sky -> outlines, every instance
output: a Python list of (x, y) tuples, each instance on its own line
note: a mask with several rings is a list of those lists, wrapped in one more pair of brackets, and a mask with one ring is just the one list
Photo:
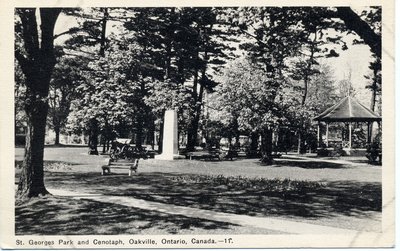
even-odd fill
[(369, 69), (369, 65), (373, 60), (369, 46), (365, 45), (351, 45), (348, 50), (344, 51), (338, 51), (339, 57), (335, 58), (323, 59), (320, 61), (330, 66), (334, 72), (335, 80), (339, 81), (348, 78), (350, 71), (351, 73), (351, 77), (352, 87), (356, 89), (356, 98), (362, 103), (368, 107), (370, 106), (370, 99), (364, 99), (365, 96), (369, 97), (370, 91), (364, 87), (368, 84), (368, 80), (363, 76), (368, 75), (373, 72)]

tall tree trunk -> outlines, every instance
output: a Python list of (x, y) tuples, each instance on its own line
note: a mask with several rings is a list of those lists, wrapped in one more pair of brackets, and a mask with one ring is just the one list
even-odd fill
[(47, 100), (49, 92), (50, 79), (56, 61), (54, 55), (54, 37), (54, 26), (61, 10), (56, 8), (44, 8), (40, 10), (41, 25), (40, 40), (36, 18), (36, 8), (30, 8), (28, 9), (17, 9), (17, 13), (21, 20), (22, 37), (25, 55), (21, 52), (21, 48), (15, 47), (15, 56), (19, 63), (26, 78), (26, 92), (27, 98), (25, 101), (24, 106), (28, 122), (28, 130), (26, 136), (26, 140), (24, 160), (17, 193), (18, 197), (31, 197), (48, 194), (44, 184), (44, 177), (43, 162), (46, 121), (48, 110), (48, 104)]
[[(376, 107), (376, 103), (378, 87), (378, 73), (380, 68), (375, 65), (374, 64), (373, 71), (373, 82), (371, 86), (372, 92), (370, 108), (374, 113)], [(369, 121), (367, 131), (368, 129), (367, 137), (368, 135), (367, 142), (370, 143), (371, 143), (373, 139), (372, 140), (373, 123), (370, 123)], [(379, 60), (375, 61), (378, 62), (379, 62)]]
[(239, 143), (240, 135), (239, 126), (237, 116), (234, 116), (233, 123), (232, 122), (233, 126), (232, 124), (233, 130), (233, 136), (235, 140), (234, 148), (236, 148), (241, 144)]
[[(201, 114), (202, 111), (201, 111), (203, 100), (204, 87), (206, 79), (206, 72), (207, 66), (206, 62), (208, 61), (208, 53), (207, 49), (205, 49), (204, 54), (204, 65), (201, 69), (200, 89), (198, 95), (197, 94), (198, 71), (196, 68), (196, 70), (194, 78), (195, 78), (193, 90), (194, 98), (195, 102), (195, 113), (191, 124), (190, 131), (188, 131), (188, 139), (189, 141), (189, 137), (191, 138), (191, 142), (189, 143), (188, 141), (188, 148), (189, 150), (193, 150), (195, 145), (197, 144), (197, 134), (199, 126), (199, 122)], [(212, 25), (210, 25), (209, 31), (210, 33), (212, 29)], [(205, 46), (208, 42), (207, 38), (205, 42)], [(197, 52), (197, 57), (199, 57), (199, 52)]]
[(257, 157), (258, 155), (258, 142), (259, 134), (256, 132), (251, 132), (250, 135), (251, 142), (250, 144), (250, 148), (248, 152), (248, 157)]
[[(304, 80), (304, 88), (302, 97), (301, 106), (304, 108), (307, 98), (308, 94), (308, 86), (310, 77), (313, 73), (311, 72), (314, 60), (315, 49), (316, 49), (318, 35), (317, 34), (317, 30), (315, 30), (314, 34), (314, 38), (310, 43), (310, 56), (308, 60), (306, 70), (304, 73), (303, 82)], [(302, 127), (298, 129), (297, 134), (298, 132), (298, 140), (297, 153), (299, 154), (304, 153), (304, 149), (305, 143), (303, 137), (303, 132), (304, 134), (307, 130), (307, 129), (303, 124)]]
[(103, 10), (103, 17), (101, 27), (101, 31), (100, 48), (99, 54), (102, 58), (103, 57), (105, 56), (106, 38), (106, 29), (108, 17), (109, 16), (108, 12), (108, 8), (102, 8)]
[(164, 122), (165, 110), (162, 114), (162, 118), (160, 124), (159, 138), (158, 143), (158, 151), (161, 155), (163, 148), (163, 143)]
[(44, 179), (43, 160), (44, 150), (45, 132), (47, 111), (48, 109), (47, 103), (39, 99), (34, 101), (26, 108), (26, 112), (28, 125), (28, 130), (26, 136), (25, 152), (23, 164), (23, 167), (20, 178), (17, 193), (19, 197), (33, 197), (48, 194), (44, 184)]
[(201, 84), (198, 97), (198, 101), (196, 103), (196, 107), (194, 117), (192, 121), (191, 130), (192, 136), (192, 143), (193, 147), (197, 145), (197, 138), (199, 127), (199, 122), (201, 114), (201, 110), (203, 98), (204, 87)]
[[(89, 121), (89, 154), (92, 155), (98, 155), (98, 151), (97, 149), (98, 143), (99, 127), (99, 123), (96, 118), (91, 118)], [(102, 8), (103, 13), (103, 17), (101, 23), (101, 31), (100, 46), (99, 53), (100, 57), (104, 57), (105, 55), (106, 39), (106, 29), (108, 18), (108, 9), (106, 8)]]
[[(372, 91), (371, 104), (370, 109), (373, 111), (375, 111), (376, 97), (376, 92), (377, 92), (376, 88), (376, 84), (375, 82)], [(368, 129), (367, 138), (368, 136), (367, 141), (369, 143), (371, 143), (373, 139), (372, 140), (373, 123), (370, 123), (369, 121), (367, 131)]]
[(302, 139), (301, 134), (299, 129), (297, 133), (298, 135), (298, 139), (297, 150), (297, 154), (300, 154), (301, 152), (301, 145)]
[(251, 139), (250, 150), (255, 151), (259, 150), (258, 149), (258, 142), (259, 134), (256, 132), (251, 132), (250, 137)]
[(196, 125), (197, 113), (197, 101), (198, 97), (197, 93), (198, 81), (198, 72), (196, 69), (194, 76), (192, 92), (192, 98), (195, 105), (193, 110), (193, 114), (191, 114), (191, 119), (189, 123), (187, 134), (187, 145), (186, 149), (189, 151), (193, 151), (196, 145), (197, 141), (197, 129), (198, 125)]
[(89, 154), (92, 155), (98, 155), (98, 149), (97, 151), (98, 141), (98, 137), (99, 133), (98, 132), (99, 128), (98, 126), (98, 122), (96, 118), (91, 118), (89, 121), (89, 140), (88, 144), (89, 148)]
[(149, 123), (149, 127), (147, 133), (148, 145), (149, 143), (152, 147), (153, 150), (154, 148), (154, 140), (155, 142), (154, 137), (155, 127), (154, 120)]
[(143, 136), (144, 122), (143, 118), (143, 114), (139, 114), (137, 118), (136, 135), (135, 144), (138, 149), (140, 149), (142, 148)]
[(59, 125), (55, 125), (54, 127), (55, 135), (55, 145), (60, 145), (60, 127)]
[(265, 165), (271, 165), (273, 162), (272, 151), (273, 139), (272, 134), (272, 130), (269, 128), (265, 128), (262, 135), (262, 156), (261, 163)]

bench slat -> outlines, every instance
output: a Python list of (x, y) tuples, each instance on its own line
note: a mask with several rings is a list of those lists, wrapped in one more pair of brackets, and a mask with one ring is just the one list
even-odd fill
[(112, 162), (108, 165), (112, 166), (116, 165), (125, 166), (135, 165), (135, 163), (124, 163)]
[(133, 167), (130, 166), (121, 166), (115, 165), (117, 166), (112, 165), (114, 166), (108, 166), (109, 168), (120, 169), (128, 169)]

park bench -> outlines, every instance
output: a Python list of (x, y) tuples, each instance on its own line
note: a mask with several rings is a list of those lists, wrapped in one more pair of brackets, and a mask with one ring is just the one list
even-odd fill
[(114, 169), (127, 169), (129, 170), (128, 175), (132, 177), (133, 173), (137, 173), (139, 159), (116, 159), (110, 158), (108, 159), (107, 160), (108, 164), (102, 166), (102, 175), (106, 175), (111, 173), (111, 168)]
[(190, 160), (197, 159), (206, 159), (211, 160), (216, 158), (219, 159), (219, 154), (218, 152), (210, 151), (195, 151), (193, 152), (189, 152), (186, 154), (189, 158)]
[(138, 149), (134, 146), (130, 145), (129, 142), (125, 142), (121, 143), (122, 142), (114, 141), (113, 144), (113, 151), (110, 155), (110, 158), (106, 160), (108, 164), (102, 166), (102, 175), (110, 174), (111, 169), (128, 169), (129, 171), (128, 173), (131, 177), (133, 173), (137, 173), (138, 165), (140, 158), (147, 159), (148, 157), (148, 152), (144, 148)]
[(222, 150), (220, 154), (220, 158), (221, 160), (224, 159), (228, 159), (233, 160), (233, 158), (238, 158), (239, 156), (239, 151), (230, 149), (228, 150)]
[(227, 159), (233, 160), (233, 158), (238, 158), (238, 151), (232, 150), (211, 150), (209, 151), (199, 151), (187, 152), (186, 155), (190, 160), (197, 159), (211, 160), (216, 159), (220, 160)]

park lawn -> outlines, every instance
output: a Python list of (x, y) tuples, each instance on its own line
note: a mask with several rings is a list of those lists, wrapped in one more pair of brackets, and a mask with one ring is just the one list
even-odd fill
[[(45, 180), (47, 187), (85, 193), (137, 198), (157, 202), (221, 212), (253, 216), (272, 217), (343, 228), (370, 231), (380, 231), (381, 204), (382, 202), (381, 183), (376, 181), (380, 175), (379, 169), (366, 168), (363, 175), (358, 174), (357, 178), (347, 174), (362, 170), (350, 166), (330, 165), (316, 162), (310, 163), (300, 161), (282, 160), (270, 167), (263, 167), (254, 164), (257, 160), (218, 161), (166, 161), (146, 160), (141, 162), (138, 175), (129, 178), (125, 169), (108, 176), (101, 176), (99, 167), (104, 161), (103, 156), (89, 156), (81, 154), (69, 159), (63, 157), (61, 148), (57, 156), (47, 155)], [(173, 216), (166, 216), (162, 213), (126, 207), (109, 203), (109, 205), (88, 199), (80, 200), (62, 197), (39, 198), (45, 203), (26, 202), (16, 206), (16, 230), (21, 233), (45, 233), (49, 228), (64, 235), (69, 232), (101, 234), (105, 231), (111, 234), (128, 233), (152, 234), (174, 233), (239, 233), (265, 233), (265, 230), (212, 222), (206, 223), (209, 228), (202, 226), (204, 220)], [(66, 218), (41, 223), (35, 216), (35, 212), (42, 216), (52, 212)], [(309, 179), (297, 179), (290, 171), (300, 172), (300, 177), (316, 174)], [(101, 221), (107, 222), (105, 229), (101, 225)], [(258, 172), (265, 175), (253, 176)], [(71, 226), (68, 219), (74, 219)], [(127, 227), (120, 222), (128, 222)], [(169, 221), (158, 220), (164, 217)], [(142, 217), (136, 218), (131, 215), (138, 215)], [(54, 208), (53, 204), (62, 205)], [(138, 225), (147, 227), (132, 227)], [(149, 214), (155, 218), (145, 216)]]
[(102, 235), (135, 234), (148, 234), (152, 235), (165, 234), (248, 234), (252, 233), (267, 234), (279, 234), (280, 232), (265, 229), (245, 227), (223, 222), (187, 217), (182, 215), (171, 217), (169, 214), (156, 211), (146, 210), (109, 203), (105, 203), (86, 199), (76, 199), (60, 196), (47, 196), (45, 197), (32, 199), (21, 203), (17, 203), (16, 208), (16, 216), (15, 221), (16, 235)]

